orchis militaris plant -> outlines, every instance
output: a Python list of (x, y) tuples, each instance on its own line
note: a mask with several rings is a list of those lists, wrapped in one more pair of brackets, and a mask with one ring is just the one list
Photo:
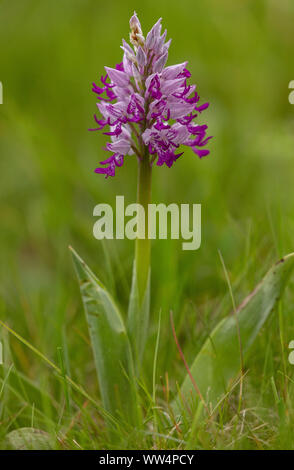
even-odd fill
[[(210, 153), (205, 147), (210, 137), (206, 137), (207, 126), (193, 123), (195, 119), (209, 104), (198, 105), (199, 98), (194, 85), (187, 84), (190, 77), (186, 62), (166, 67), (170, 42), (166, 42), (166, 31), (161, 35), (161, 19), (157, 22), (144, 39), (138, 18), (135, 13), (130, 20), (130, 41), (133, 47), (123, 41), (123, 61), (114, 68), (106, 68), (106, 75), (101, 77), (103, 86), (92, 85), (99, 101), (98, 106), (103, 118), (94, 117), (100, 129), (112, 139), (105, 147), (112, 154), (94, 171), (107, 177), (114, 176), (116, 168), (122, 165), (127, 155), (138, 158), (138, 180), (137, 199), (145, 211), (144, 229), (148, 230), (147, 207), (151, 199), (151, 173), (153, 165), (171, 167), (183, 153), (179, 146), (188, 146), (200, 158)], [(106, 288), (77, 254), (72, 250), (87, 319), (106, 421), (112, 433), (119, 423), (141, 426), (142, 418), (139, 395), (138, 378), (148, 324), (150, 296), (150, 241), (147, 237), (136, 239), (135, 259), (127, 322)], [(172, 323), (174, 336), (188, 373), (172, 405), (173, 413), (190, 416), (194, 411), (197, 421), (202, 409), (209, 413), (222, 402), (222, 396), (228, 396), (231, 386), (240, 374), (240, 405), (242, 396), (243, 360), (281, 294), (294, 267), (294, 253), (276, 263), (253, 292), (242, 303), (233, 313), (222, 320), (211, 333), (189, 369), (178, 343), (175, 330)], [(137, 226), (137, 233), (143, 232)]]
[[(165, 67), (171, 40), (165, 42), (167, 32), (161, 33), (161, 19), (159, 19), (149, 32), (145, 39), (136, 13), (130, 18), (130, 40), (132, 47), (123, 39), (123, 60), (115, 68), (105, 67), (106, 75), (101, 77), (102, 86), (93, 83), (93, 90), (99, 101), (97, 105), (102, 117), (94, 116), (98, 127), (90, 130), (102, 130), (105, 135), (110, 136), (111, 142), (106, 143), (106, 150), (112, 154), (102, 161), (95, 172), (109, 177), (115, 175), (116, 168), (122, 166), (127, 155), (136, 157), (138, 161), (138, 178), (137, 201), (145, 210), (144, 229), (148, 227), (147, 206), (151, 198), (151, 171), (153, 165), (171, 167), (183, 153), (178, 147), (188, 145), (199, 158), (209, 154), (209, 150), (204, 148), (211, 137), (206, 136), (207, 126), (193, 123), (199, 114), (208, 107), (208, 103), (199, 105), (199, 96), (195, 90), (196, 86), (187, 82), (191, 75), (187, 67), (187, 62)], [(145, 239), (137, 238), (136, 243), (133, 283), (133, 290), (137, 289), (139, 308), (145, 302), (145, 312), (148, 308), (149, 301), (146, 297), (150, 272), (150, 242), (147, 235)], [(131, 335), (135, 337), (141, 353), (145, 342), (138, 331), (147, 329), (147, 319), (142, 317), (137, 307), (135, 314), (129, 312), (129, 316), (138, 315), (137, 321), (130, 320)]]

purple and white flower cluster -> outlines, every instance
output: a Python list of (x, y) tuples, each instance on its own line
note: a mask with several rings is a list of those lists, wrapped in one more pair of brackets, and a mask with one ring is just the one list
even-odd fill
[(107, 143), (106, 148), (111, 153), (110, 157), (100, 163), (104, 167), (98, 167), (94, 172), (111, 176), (115, 176), (115, 168), (122, 165), (126, 155), (136, 155), (138, 159), (149, 158), (151, 166), (155, 161), (158, 166), (165, 164), (169, 167), (184, 153), (179, 151), (180, 144), (189, 146), (200, 158), (209, 154), (209, 150), (204, 148), (211, 137), (206, 136), (207, 125), (195, 124), (194, 119), (209, 106), (209, 102), (199, 106), (199, 96), (196, 91), (196, 85), (187, 84), (191, 74), (186, 67), (187, 62), (165, 67), (168, 57), (168, 52), (171, 40), (166, 42), (166, 30), (161, 34), (161, 19), (159, 19), (144, 39), (141, 26), (135, 12), (130, 21), (130, 41), (133, 48), (124, 40), (122, 47), (124, 53), (122, 62), (114, 68), (105, 67), (106, 75), (101, 77), (102, 85), (98, 86), (93, 82), (93, 90), (99, 101), (97, 105), (103, 118), (94, 117), (98, 127), (90, 130), (102, 130), (109, 125), (109, 130), (103, 134), (110, 136), (111, 142)]

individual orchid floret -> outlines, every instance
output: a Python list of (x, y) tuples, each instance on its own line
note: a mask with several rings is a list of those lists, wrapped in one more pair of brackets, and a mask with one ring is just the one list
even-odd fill
[(93, 90), (98, 100), (97, 107), (102, 117), (93, 116), (98, 126), (94, 130), (100, 130), (112, 140), (106, 146), (106, 150), (111, 152), (111, 156), (99, 163), (103, 166), (98, 167), (95, 171), (106, 176), (114, 176), (116, 168), (123, 165), (126, 156), (135, 155), (140, 161), (148, 155), (150, 166), (155, 163), (159, 166), (166, 165), (170, 167), (183, 153), (180, 146), (189, 146), (200, 159), (209, 154), (209, 150), (205, 148), (211, 137), (206, 137), (207, 126), (195, 123), (195, 119), (208, 107), (209, 103), (199, 104), (200, 98), (196, 90), (196, 85), (187, 83), (192, 75), (187, 68), (187, 62), (170, 66), (166, 66), (170, 41), (166, 41), (167, 31), (162, 32), (161, 18), (158, 20), (148, 33), (145, 40), (136, 12), (130, 19), (130, 40), (132, 47), (124, 40), (122, 44), (123, 60), (113, 68), (105, 67), (106, 75), (101, 77), (101, 85), (93, 84)]

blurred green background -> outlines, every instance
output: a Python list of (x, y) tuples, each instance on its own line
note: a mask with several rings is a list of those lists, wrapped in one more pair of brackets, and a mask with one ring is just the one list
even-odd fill
[[(69, 243), (75, 248), (113, 292), (122, 308), (126, 311), (134, 246), (129, 240), (98, 242), (92, 235), (94, 206), (101, 202), (114, 204), (116, 195), (125, 195), (127, 203), (135, 202), (136, 193), (136, 159), (130, 156), (114, 178), (106, 180), (93, 172), (99, 160), (104, 159), (105, 136), (87, 131), (92, 126), (96, 100), (91, 90), (91, 81), (98, 81), (105, 65), (112, 66), (121, 60), (121, 38), (128, 40), (130, 15), (136, 9), (145, 34), (160, 16), (172, 40), (168, 65), (187, 60), (202, 100), (212, 104), (201, 116), (201, 123), (207, 123), (214, 138), (209, 145), (212, 154), (200, 160), (188, 149), (172, 169), (155, 167), (153, 175), (153, 202), (202, 203), (202, 247), (196, 252), (182, 252), (180, 241), (154, 241), (152, 248), (152, 321), (149, 340), (150, 358), (146, 357), (146, 367), (151, 369), (158, 314), (162, 308), (162, 334), (158, 367), (162, 375), (166, 370), (173, 375), (171, 381), (181, 380), (185, 372), (177, 355), (169, 323), (169, 309), (173, 310), (180, 341), (190, 362), (208, 331), (231, 308), (218, 251), (222, 253), (232, 281), (237, 301), (249, 292), (267, 269), (281, 255), (293, 250), (294, 173), (294, 108), (288, 101), (288, 84), (294, 77), (293, 61), (294, 39), (293, 35), (294, 3), (290, 0), (184, 0), (152, 0), (147, 2), (82, 0), (5, 0), (0, 2), (0, 80), (3, 84), (4, 103), (0, 107), (0, 209), (1, 219), (0, 242), (0, 272), (1, 318), (51, 358), (57, 361), (57, 347), (62, 345), (68, 349), (70, 366), (74, 377), (96, 393), (97, 387), (78, 286), (68, 250)], [(42, 381), (45, 366), (18, 342), (11, 341), (15, 363), (31, 378)], [(293, 282), (285, 304), (286, 340), (293, 339)], [(262, 356), (270, 331), (278, 338), (278, 329), (271, 324), (256, 350)], [(270, 353), (278, 368), (281, 360), (277, 338), (277, 350)], [(256, 365), (256, 378), (265, 371)]]

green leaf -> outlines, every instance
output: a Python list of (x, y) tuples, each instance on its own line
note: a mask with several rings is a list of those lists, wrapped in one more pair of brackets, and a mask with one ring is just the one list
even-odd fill
[(133, 270), (132, 285), (129, 302), (127, 326), (128, 332), (133, 348), (137, 366), (141, 363), (144, 351), (148, 328), (150, 305), (150, 270), (149, 273), (146, 288), (142, 301), (140, 302), (136, 270), (136, 264), (134, 261)]
[(52, 439), (49, 434), (41, 430), (29, 427), (24, 427), (10, 432), (5, 439), (5, 448), (13, 450), (48, 450), (52, 449)]
[[(250, 347), (258, 334), (276, 303), (282, 294), (294, 265), (294, 253), (286, 256), (274, 265), (268, 272), (260, 283), (248, 297), (241, 303), (236, 312), (225, 318), (218, 324), (204, 344), (191, 366), (190, 371), (194, 381), (197, 385), (206, 404), (211, 403), (213, 407), (217, 404), (222, 395), (228, 392), (229, 387), (238, 376), (241, 370), (240, 350), (237, 327), (237, 319), (239, 327), (243, 357), (246, 360)], [(194, 405), (199, 403), (199, 394), (197, 396), (188, 373), (181, 387), (179, 395), (173, 404), (176, 412), (183, 408), (183, 404)]]
[(118, 309), (110, 295), (102, 284), (75, 251), (71, 249), (76, 270), (79, 280), (81, 293), (87, 320), (102, 399), (103, 405), (107, 412), (116, 418), (121, 417), (134, 424), (138, 423), (138, 404), (136, 386), (134, 380), (134, 374), (133, 359), (130, 345), (123, 320)]

